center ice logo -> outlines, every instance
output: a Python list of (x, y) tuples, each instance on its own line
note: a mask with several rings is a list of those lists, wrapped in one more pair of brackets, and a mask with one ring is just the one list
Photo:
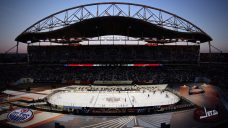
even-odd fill
[(120, 98), (113, 97), (110, 97), (106, 98), (106, 101), (111, 102), (116, 102), (120, 101)]
[(29, 109), (23, 108), (19, 108), (21, 109), (17, 109), (15, 110), (10, 112), (7, 116), (8, 120), (15, 123), (21, 123), (26, 122), (30, 120), (34, 117), (33, 112)]

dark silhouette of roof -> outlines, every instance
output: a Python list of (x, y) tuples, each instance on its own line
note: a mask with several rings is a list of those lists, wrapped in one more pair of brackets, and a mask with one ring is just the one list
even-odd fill
[(19, 35), (15, 40), (17, 41), (26, 43), (31, 42), (31, 43), (36, 42), (45, 41), (62, 43), (79, 42), (83, 40), (88, 40), (88, 38), (103, 36), (108, 35), (120, 35), (138, 38), (145, 41), (149, 42), (162, 43), (169, 43), (179, 41), (195, 42), (200, 41), (201, 43), (213, 40), (211, 37), (198, 27), (190, 22), (176, 15), (166, 11), (160, 9), (138, 4), (127, 3), (113, 2), (107, 2), (105, 3), (98, 3), (83, 5), (71, 8), (58, 12), (47, 17), (39, 21), (31, 26)]

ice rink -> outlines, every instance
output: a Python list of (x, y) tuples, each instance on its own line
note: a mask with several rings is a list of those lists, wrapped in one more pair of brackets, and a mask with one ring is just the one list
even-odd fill
[(173, 104), (177, 103), (180, 99), (179, 97), (172, 93), (168, 91), (110, 91), (62, 91), (53, 94), (48, 98), (48, 102), (54, 105), (66, 106), (83, 107), (105, 108), (118, 108), (135, 107), (156, 106)]

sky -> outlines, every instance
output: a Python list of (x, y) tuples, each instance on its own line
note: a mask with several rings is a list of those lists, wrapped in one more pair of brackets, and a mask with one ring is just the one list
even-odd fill
[[(0, 53), (3, 53), (15, 45), (16, 45), (15, 39), (20, 33), (33, 24), (39, 20), (49, 15), (62, 10), (79, 5), (100, 2), (125, 2), (142, 4), (162, 9), (168, 11), (188, 20), (199, 27), (207, 33), (213, 38), (212, 45), (220, 49), (224, 52), (228, 53), (228, 5), (228, 0), (0, 0)], [(203, 43), (205, 44), (201, 44), (201, 52), (208, 52), (208, 47), (207, 43)], [(19, 52), (23, 53), (26, 52), (26, 45), (20, 43)], [(214, 52), (219, 52), (214, 49), (211, 50)]]

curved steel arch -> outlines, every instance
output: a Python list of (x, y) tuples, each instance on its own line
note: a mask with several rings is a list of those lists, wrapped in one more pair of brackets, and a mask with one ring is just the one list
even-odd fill
[(101, 3), (95, 3), (77, 6), (63, 10), (48, 16), (40, 20), (34, 24), (32, 25), (20, 34), (19, 36), (26, 33), (35, 33), (50, 32), (77, 23), (81, 21), (98, 17), (113, 16), (117, 16), (128, 17), (142, 20), (146, 22), (151, 23), (160, 27), (168, 29), (173, 31), (191, 33), (199, 33), (203, 34), (207, 36), (212, 40), (212, 39), (208, 34), (198, 27), (189, 21), (181, 17), (167, 11), (161, 9), (148, 6), (139, 4), (119, 2), (105, 2)]

